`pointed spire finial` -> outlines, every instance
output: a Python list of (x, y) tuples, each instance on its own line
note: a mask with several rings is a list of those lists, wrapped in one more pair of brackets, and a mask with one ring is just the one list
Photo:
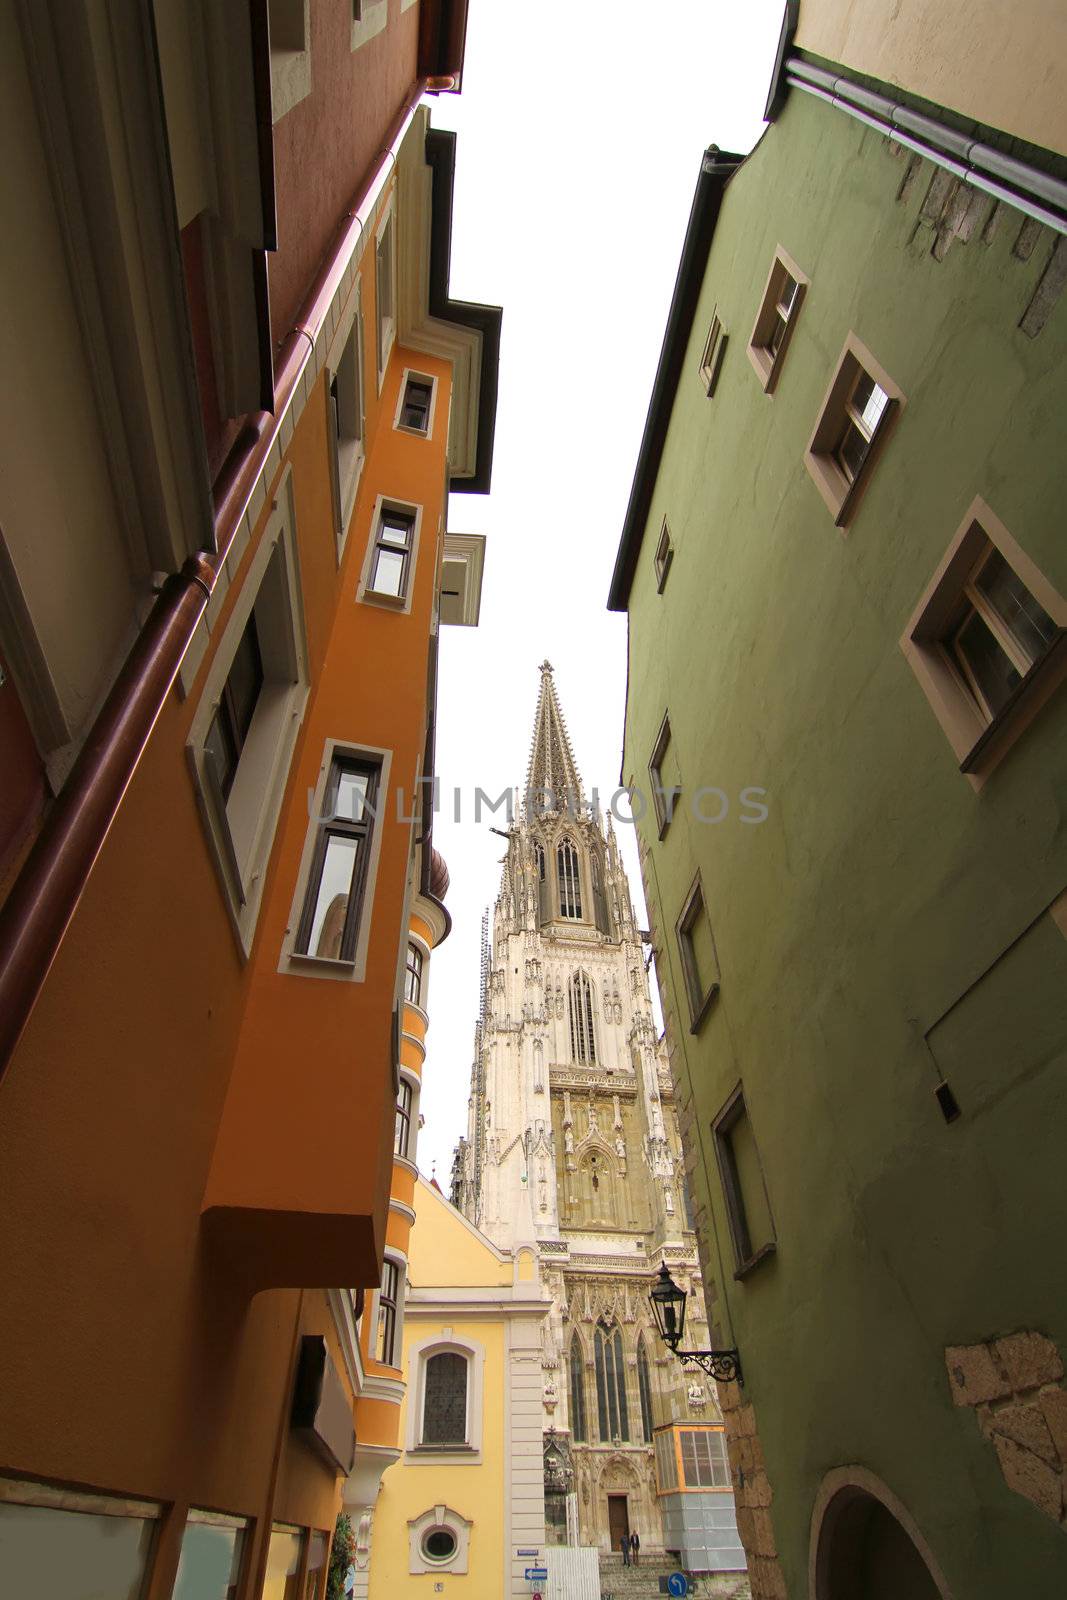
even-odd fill
[(558, 702), (551, 663), (547, 659), (540, 664), (541, 684), (537, 704), (526, 786), (526, 795), (550, 796), (555, 803), (550, 809), (561, 810), (581, 806), (584, 799), (581, 781), (571, 748), (564, 718)]

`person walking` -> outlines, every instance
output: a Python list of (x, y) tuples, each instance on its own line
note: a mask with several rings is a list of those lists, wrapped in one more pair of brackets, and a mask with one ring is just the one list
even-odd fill
[(620, 1549), (622, 1554), (624, 1566), (630, 1566), (630, 1542), (629, 1537), (624, 1531), (620, 1536)]
[(640, 1538), (636, 1530), (630, 1535), (630, 1561), (633, 1566), (639, 1565)]

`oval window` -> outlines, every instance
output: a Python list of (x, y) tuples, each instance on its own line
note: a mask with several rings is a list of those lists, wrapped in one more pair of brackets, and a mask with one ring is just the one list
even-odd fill
[(423, 1554), (429, 1561), (442, 1562), (449, 1560), (456, 1553), (457, 1543), (454, 1533), (449, 1528), (437, 1527), (428, 1531), (424, 1536), (422, 1543)]

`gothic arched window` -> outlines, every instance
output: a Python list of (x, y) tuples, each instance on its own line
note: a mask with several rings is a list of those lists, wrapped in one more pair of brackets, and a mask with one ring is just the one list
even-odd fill
[(595, 1365), (600, 1441), (607, 1443), (614, 1440), (629, 1441), (628, 1411), (621, 1334), (617, 1326), (611, 1330), (601, 1322), (595, 1330)]
[(585, 1442), (587, 1438), (583, 1361), (582, 1349), (577, 1334), (572, 1337), (569, 1355), (569, 1389), (571, 1436), (575, 1442)]
[(646, 1443), (651, 1444), (653, 1440), (653, 1416), (651, 1396), (650, 1370), (643, 1335), (639, 1337), (637, 1349), (637, 1375), (643, 1436)]
[(539, 843), (535, 843), (534, 848), (535, 858), (537, 866), (539, 881), (543, 882), (545, 878), (545, 856), (543, 846)]
[(593, 1065), (597, 1061), (593, 1009), (593, 991), (589, 977), (583, 972), (575, 972), (569, 984), (570, 1027), (571, 1031), (572, 1057), (575, 1063)]
[(582, 916), (579, 858), (574, 844), (569, 840), (565, 840), (557, 847), (557, 866), (561, 917), (579, 920)]

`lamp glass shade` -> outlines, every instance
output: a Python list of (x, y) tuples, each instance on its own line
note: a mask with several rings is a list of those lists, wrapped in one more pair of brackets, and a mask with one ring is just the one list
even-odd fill
[(649, 1296), (658, 1331), (665, 1342), (672, 1350), (676, 1350), (683, 1337), (687, 1294), (673, 1282), (665, 1263), (661, 1267)]

